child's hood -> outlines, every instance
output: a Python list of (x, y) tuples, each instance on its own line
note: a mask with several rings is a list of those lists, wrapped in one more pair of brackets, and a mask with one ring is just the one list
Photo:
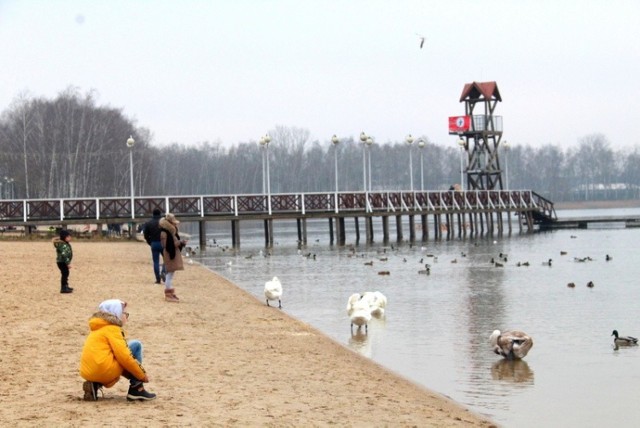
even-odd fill
[(57, 236), (52, 239), (52, 244), (53, 242), (54, 247), (57, 247), (62, 244), (66, 243), (67, 242), (61, 239)]
[(107, 312), (99, 311), (92, 315), (89, 321), (90, 330), (94, 331), (106, 326), (110, 325), (114, 325), (122, 327), (122, 322), (119, 318), (112, 314)]

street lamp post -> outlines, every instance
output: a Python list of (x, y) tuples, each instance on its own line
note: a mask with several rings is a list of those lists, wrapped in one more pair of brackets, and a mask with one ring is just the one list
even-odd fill
[[(268, 148), (271, 138), (267, 133), (260, 140), (260, 144), (265, 148), (266, 168), (266, 188), (267, 196), (268, 212), (270, 216), (272, 212), (271, 208), (270, 185), (269, 157)], [(264, 181), (263, 183), (263, 192), (264, 190)], [(263, 180), (264, 178), (264, 172), (263, 174)]]
[(338, 145), (340, 141), (338, 137), (334, 134), (331, 139), (331, 141), (334, 147), (334, 159), (335, 181), (335, 211), (337, 214), (339, 210), (338, 207), (339, 203), (338, 198)]
[(464, 180), (464, 172), (463, 157), (465, 146), (465, 141), (461, 136), (458, 141), (458, 145), (460, 146), (460, 180), (461, 190), (465, 191)]
[(363, 146), (363, 188), (366, 193), (367, 190), (367, 184), (366, 163), (366, 144), (368, 137), (364, 132), (361, 132), (360, 137), (359, 137)]
[(505, 179), (506, 189), (508, 192), (509, 188), (509, 178), (508, 165), (508, 161), (509, 155), (508, 155), (510, 147), (509, 143), (505, 140), (504, 144), (503, 142), (503, 146), (505, 153)]
[(424, 184), (423, 163), (423, 150), (425, 146), (425, 141), (421, 139), (419, 139), (417, 143), (420, 150), (420, 170), (421, 188), (421, 192), (424, 192)]
[(368, 137), (366, 141), (366, 145), (368, 148), (368, 183), (369, 183), (368, 187), (368, 191), (371, 192), (372, 188), (371, 169), (371, 147), (373, 143), (373, 139), (372, 137)]
[(134, 197), (134, 187), (133, 164), (133, 148), (135, 141), (131, 135), (126, 142), (127, 147), (130, 149), (130, 187), (131, 209), (131, 219), (135, 218)]
[(414, 140), (414, 139), (411, 134), (410, 134), (406, 136), (405, 140), (409, 147), (409, 165), (410, 185), (410, 189), (412, 193), (414, 189), (413, 186), (413, 182), (412, 161), (412, 144)]

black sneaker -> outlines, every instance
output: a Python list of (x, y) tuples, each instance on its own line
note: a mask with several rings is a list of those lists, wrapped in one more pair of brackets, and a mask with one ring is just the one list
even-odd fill
[(98, 397), (98, 390), (102, 388), (102, 384), (95, 382), (85, 381), (83, 384), (84, 397), (84, 401), (97, 401)]
[(166, 274), (163, 270), (163, 272), (161, 272), (160, 277), (161, 281), (164, 282), (165, 282), (166, 278)]
[(69, 288), (62, 288), (60, 292), (61, 294), (65, 294), (72, 293), (73, 291), (73, 289)]
[(141, 386), (137, 387), (130, 387), (126, 398), (130, 401), (137, 400), (152, 400), (156, 398), (156, 394), (147, 391)]

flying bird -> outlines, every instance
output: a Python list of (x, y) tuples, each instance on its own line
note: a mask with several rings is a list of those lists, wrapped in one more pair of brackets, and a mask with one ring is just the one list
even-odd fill
[(417, 33), (416, 34), (419, 38), (420, 42), (420, 46), (419, 44), (420, 49), (422, 49), (425, 42), (425, 37)]

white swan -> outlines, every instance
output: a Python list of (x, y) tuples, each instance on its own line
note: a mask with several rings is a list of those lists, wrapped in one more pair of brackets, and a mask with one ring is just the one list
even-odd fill
[(269, 303), (270, 300), (278, 300), (278, 307), (282, 309), (281, 300), (282, 294), (283, 292), (282, 285), (278, 278), (275, 275), (272, 280), (265, 282), (265, 286), (264, 290), (266, 301), (267, 306), (270, 306)]
[(368, 332), (368, 323), (371, 319), (371, 310), (368, 301), (362, 300), (362, 296), (358, 293), (354, 293), (349, 298), (347, 306), (347, 312), (350, 318), (352, 334), (354, 324), (358, 326), (359, 331), (364, 324), (365, 327), (365, 332)]
[(495, 353), (502, 356), (507, 359), (511, 360), (524, 358), (534, 344), (532, 338), (522, 331), (515, 331), (517, 330), (502, 332), (501, 334), (500, 330), (494, 330), (490, 337), (490, 342)]
[(370, 311), (371, 315), (379, 318), (384, 315), (387, 302), (387, 298), (382, 293), (378, 291), (368, 292), (363, 293), (361, 299), (369, 304)]

